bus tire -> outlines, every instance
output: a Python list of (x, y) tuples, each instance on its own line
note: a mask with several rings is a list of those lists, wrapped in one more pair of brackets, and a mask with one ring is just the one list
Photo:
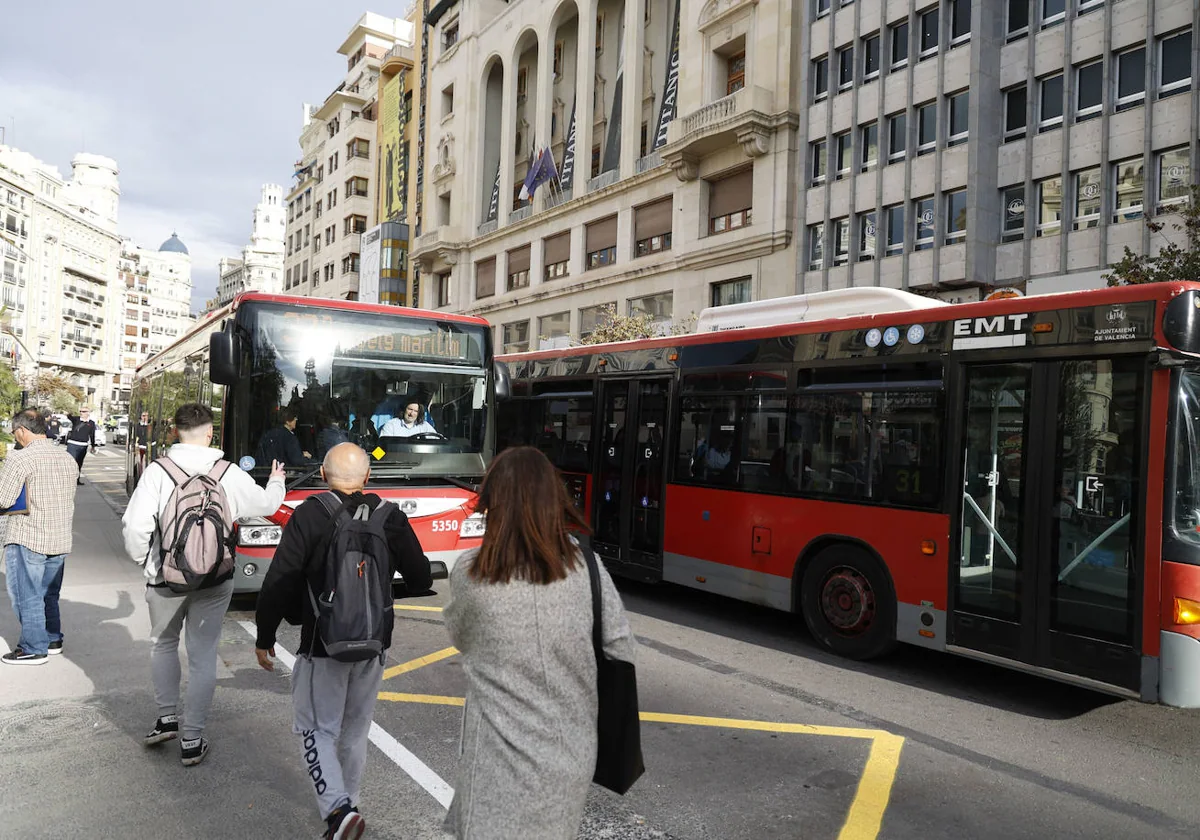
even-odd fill
[(864, 660), (881, 656), (895, 647), (896, 601), (890, 578), (879, 560), (862, 548), (843, 544), (823, 548), (805, 567), (801, 585), (801, 605), (806, 625), (816, 641), (837, 655), (854, 660)]

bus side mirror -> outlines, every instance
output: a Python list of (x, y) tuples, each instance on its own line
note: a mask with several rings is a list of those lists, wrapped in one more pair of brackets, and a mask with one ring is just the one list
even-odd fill
[(209, 360), (209, 376), (213, 383), (227, 386), (235, 384), (239, 378), (238, 362), (240, 358), (241, 343), (239, 337), (235, 335), (233, 322), (229, 320), (222, 330), (214, 332), (210, 335)]
[(494, 363), (494, 378), (495, 394), (498, 401), (502, 401), (510, 399), (512, 395), (511, 379), (508, 367), (506, 363), (498, 361)]

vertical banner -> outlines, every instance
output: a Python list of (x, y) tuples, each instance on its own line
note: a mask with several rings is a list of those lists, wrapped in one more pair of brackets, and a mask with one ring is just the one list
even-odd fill
[(572, 187), (574, 175), (576, 134), (576, 102), (573, 106), (567, 135), (560, 175), (564, 190)]
[(382, 230), (382, 224), (362, 233), (360, 248), (360, 265), (358, 301), (368, 303), (380, 303), (380, 266)]
[(487, 216), (485, 221), (492, 221), (498, 218), (499, 195), (500, 187), (500, 162), (497, 162), (496, 174)]
[(617, 61), (617, 73), (614, 88), (611, 112), (600, 173), (616, 170), (619, 166), (622, 124), (623, 96), (624, 32), (622, 27), (620, 31), (621, 38)]
[(667, 126), (675, 118), (679, 76), (680, 0), (676, 0), (674, 25), (669, 53), (665, 85), (652, 150), (657, 150), (667, 142)]

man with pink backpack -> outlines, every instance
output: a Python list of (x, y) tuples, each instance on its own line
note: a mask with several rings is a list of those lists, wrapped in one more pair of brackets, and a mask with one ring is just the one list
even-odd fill
[[(144, 567), (151, 624), (151, 668), (158, 713), (155, 725), (145, 737), (147, 747), (180, 737), (182, 762), (186, 767), (200, 764), (209, 749), (203, 734), (215, 687), (217, 652), (223, 618), (233, 595), (233, 525), (240, 517), (273, 515), (284, 501), (284, 468), (275, 461), (265, 489), (237, 466), (223, 459), (223, 451), (211, 447), (214, 416), (208, 407), (196, 403), (179, 406), (173, 419), (180, 441), (145, 469), (123, 517), (124, 542), (129, 556)], [(181, 724), (178, 712), (181, 672), (178, 650), (181, 632), (185, 635), (189, 664), (189, 677)]]

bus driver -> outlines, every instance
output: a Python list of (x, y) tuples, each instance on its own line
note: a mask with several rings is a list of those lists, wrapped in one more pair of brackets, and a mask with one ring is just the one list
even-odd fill
[(380, 437), (409, 437), (422, 434), (438, 434), (433, 425), (422, 418), (423, 412), (420, 403), (412, 402), (406, 405), (403, 416), (389, 420), (380, 431)]

